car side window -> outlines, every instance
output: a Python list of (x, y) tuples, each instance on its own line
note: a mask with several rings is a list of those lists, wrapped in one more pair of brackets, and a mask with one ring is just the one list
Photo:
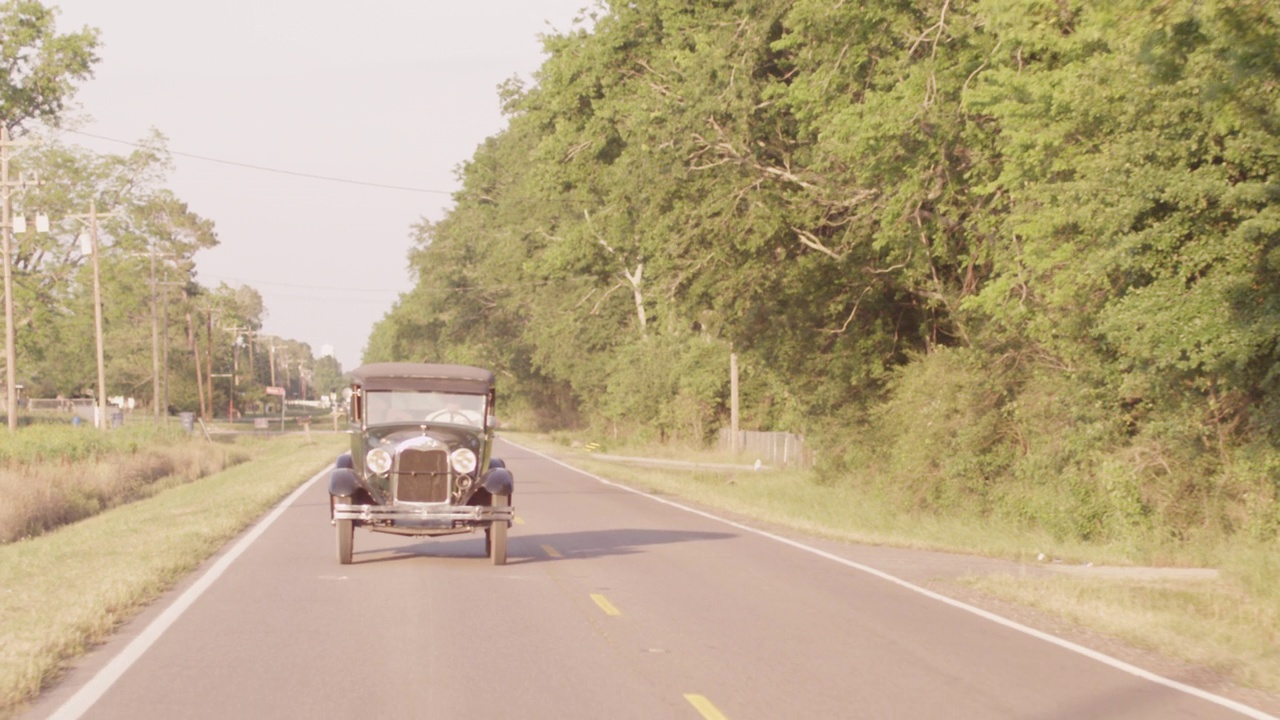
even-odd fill
[(386, 392), (367, 392), (365, 396), (365, 410), (367, 421), (369, 425), (391, 422), (392, 402), (392, 393)]

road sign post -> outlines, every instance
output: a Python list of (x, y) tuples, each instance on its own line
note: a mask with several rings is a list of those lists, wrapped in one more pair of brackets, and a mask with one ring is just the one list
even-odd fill
[(285, 428), (285, 405), (286, 407), (285, 397), (286, 391), (284, 387), (272, 386), (268, 386), (265, 390), (268, 395), (278, 396), (280, 398), (281, 408), (281, 431), (283, 432)]

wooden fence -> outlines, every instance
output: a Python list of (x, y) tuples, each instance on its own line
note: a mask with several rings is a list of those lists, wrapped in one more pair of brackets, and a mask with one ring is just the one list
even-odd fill
[[(738, 445), (740, 456), (746, 461), (759, 460), (765, 465), (808, 468), (812, 466), (813, 462), (812, 452), (806, 448), (803, 436), (784, 432), (738, 431)], [(732, 431), (723, 427), (719, 432), (719, 448), (726, 453), (732, 450)]]

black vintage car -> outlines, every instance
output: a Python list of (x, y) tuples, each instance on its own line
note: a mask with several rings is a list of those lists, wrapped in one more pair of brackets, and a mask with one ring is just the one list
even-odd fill
[(497, 566), (506, 563), (507, 532), (514, 513), (511, 503), (513, 478), (500, 459), (491, 457), (494, 428), (495, 383), (491, 371), (467, 366), (417, 363), (374, 363), (353, 370), (349, 412), (353, 450), (339, 457), (329, 482), (332, 521), (336, 528), (338, 561), (344, 565), (352, 562), (354, 527), (409, 536), (434, 536), (485, 530), (487, 554)]

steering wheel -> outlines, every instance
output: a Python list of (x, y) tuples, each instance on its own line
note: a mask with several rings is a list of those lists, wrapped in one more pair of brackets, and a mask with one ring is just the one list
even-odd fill
[[(453, 424), (468, 424), (472, 421), (462, 411), (447, 409), (443, 409), (430, 414), (424, 419), (427, 421), (444, 421)], [(455, 418), (461, 418), (462, 422), (458, 422)]]

